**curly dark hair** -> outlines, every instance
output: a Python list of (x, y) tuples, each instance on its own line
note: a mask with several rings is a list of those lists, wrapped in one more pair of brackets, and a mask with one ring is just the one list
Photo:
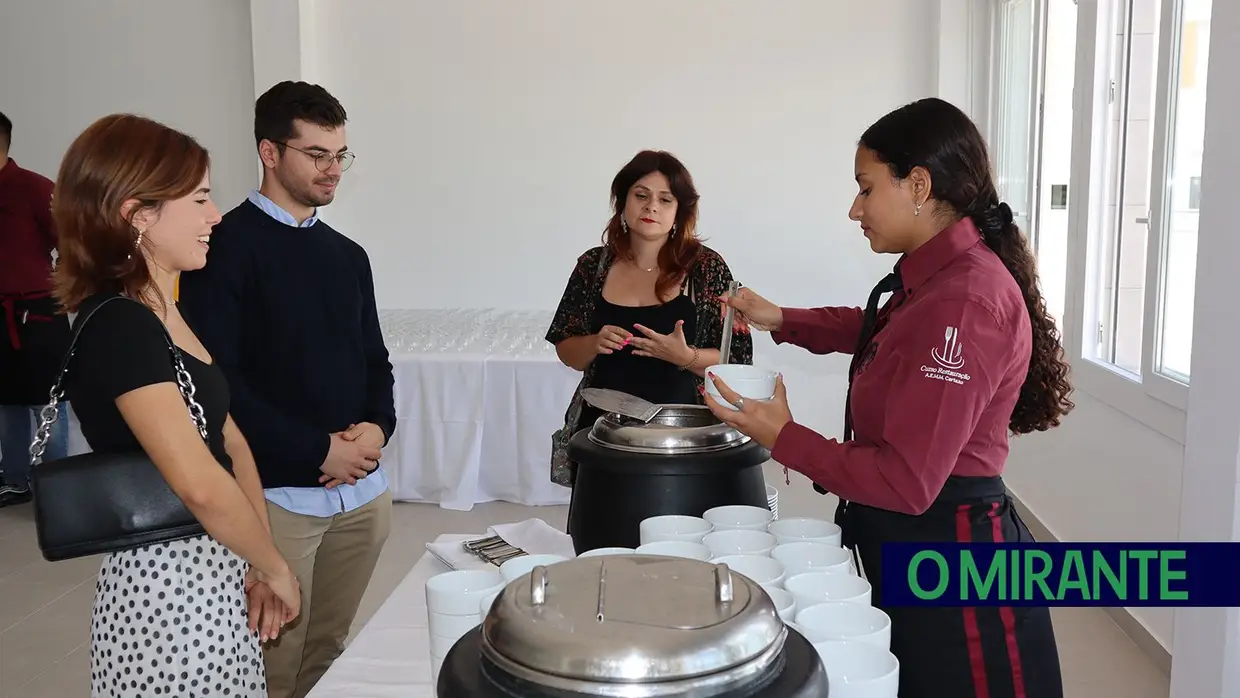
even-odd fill
[(955, 218), (970, 217), (981, 232), (985, 243), (997, 254), (1020, 287), (1032, 324), (1032, 354), (1028, 372), (1008, 427), (1016, 435), (1058, 427), (1063, 417), (1073, 409), (1069, 366), (1062, 347), (1060, 333), (1040, 291), (1036, 259), (1019, 227), (1013, 222), (1010, 208), (1000, 201), (991, 169), (987, 145), (973, 121), (956, 106), (935, 97), (912, 102), (882, 117), (861, 135), (860, 145), (873, 152), (899, 180), (908, 176), (915, 167), (923, 167), (931, 176), (932, 197)]

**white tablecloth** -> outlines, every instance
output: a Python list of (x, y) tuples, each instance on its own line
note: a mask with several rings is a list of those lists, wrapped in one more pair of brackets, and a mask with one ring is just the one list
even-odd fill
[(543, 339), (551, 317), (551, 312), (478, 310), (398, 310), (381, 312), (381, 323), (394, 368), (398, 423), (396, 433), (384, 452), (383, 462), (395, 500), (439, 503), (444, 509), (469, 510), (477, 503), (498, 500), (536, 506), (566, 504), (570, 490), (549, 482), (550, 435), (562, 425), (563, 415), (581, 375), (559, 363), (552, 346)]
[[(428, 553), (424, 554), (306, 698), (436, 698), (431, 681), (430, 643), (425, 592), (426, 581), (436, 574), (449, 571), (448, 567)], [(467, 535), (443, 534), (435, 542), (461, 541), (471, 537)]]

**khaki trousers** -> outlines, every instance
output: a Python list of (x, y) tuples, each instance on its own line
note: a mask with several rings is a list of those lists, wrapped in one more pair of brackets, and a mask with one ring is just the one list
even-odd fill
[(269, 502), (267, 506), (275, 544), (288, 562), (300, 584), (302, 603), (300, 615), (275, 640), (264, 647), (269, 698), (304, 698), (344, 649), (351, 626), (390, 530), (392, 502), (390, 492), (355, 510), (326, 518), (295, 514)]

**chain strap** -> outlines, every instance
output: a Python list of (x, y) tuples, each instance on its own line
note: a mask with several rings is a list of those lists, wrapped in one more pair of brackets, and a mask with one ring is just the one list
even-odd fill
[[(51, 436), (51, 429), (58, 420), (59, 414), (59, 407), (64, 395), (63, 383), (68, 372), (68, 360), (66, 359), (66, 367), (62, 370), (50, 392), (50, 402), (39, 411), (39, 421), (34, 439), (29, 449), (31, 466), (40, 464)], [(167, 337), (179, 390), (187, 405), (191, 418), (204, 442), (208, 439), (207, 425), (204, 410), (194, 397), (196, 390), (192, 377), (184, 365), (180, 350), (176, 348), (170, 337)], [(69, 356), (70, 358), (75, 350), (71, 350)]]

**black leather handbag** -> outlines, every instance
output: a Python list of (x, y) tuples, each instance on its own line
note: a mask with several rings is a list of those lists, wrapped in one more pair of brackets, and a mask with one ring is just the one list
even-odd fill
[[(64, 380), (81, 332), (95, 312), (110, 302), (138, 302), (123, 296), (110, 297), (97, 305), (76, 323), (69, 346), (50, 394), (51, 402), (41, 410), (38, 428), (30, 450), (33, 499), (37, 539), (45, 560), (54, 561), (114, 552), (203, 535), (205, 530), (172, 489), (144, 451), (88, 453), (45, 462), (41, 460), (64, 395)], [(176, 372), (178, 386), (201, 437), (207, 439), (206, 419), (202, 408), (194, 399), (195, 388), (176, 345), (165, 329), (165, 336)]]

